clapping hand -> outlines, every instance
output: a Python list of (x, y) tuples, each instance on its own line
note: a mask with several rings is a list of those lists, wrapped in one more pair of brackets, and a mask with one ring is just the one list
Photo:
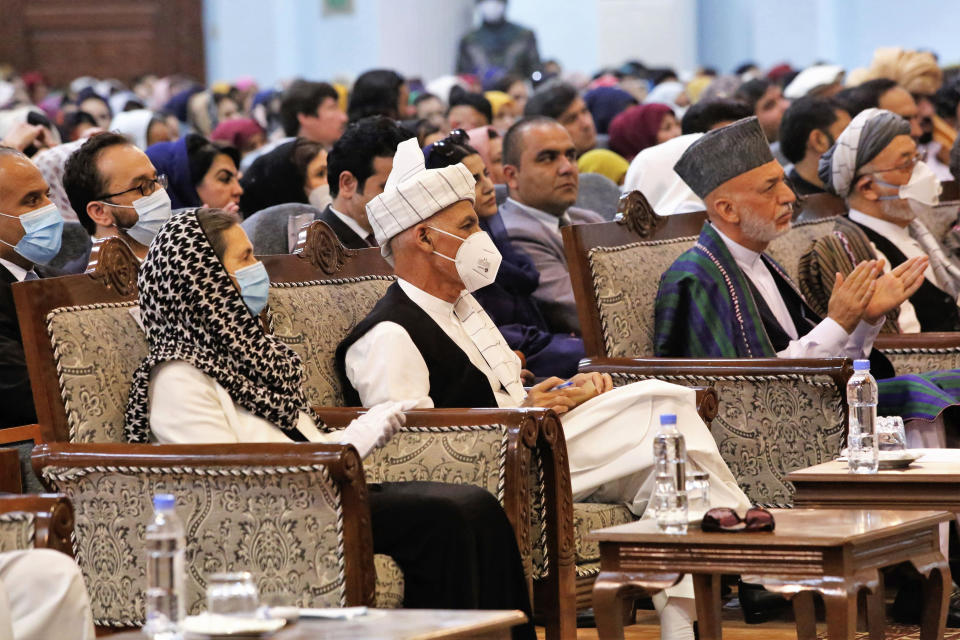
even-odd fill
[(922, 284), (924, 279), (924, 272), (929, 264), (929, 258), (925, 256), (919, 256), (908, 260), (889, 272), (884, 274), (876, 280), (876, 287), (864, 311), (864, 319), (872, 324), (876, 323), (887, 313), (898, 307), (912, 296)]
[(852, 333), (862, 318), (867, 307), (873, 296), (876, 286), (877, 277), (880, 273), (880, 269), (876, 260), (862, 261), (845, 279), (839, 272), (836, 274), (834, 287), (828, 305), (828, 317), (834, 320), (848, 333)]

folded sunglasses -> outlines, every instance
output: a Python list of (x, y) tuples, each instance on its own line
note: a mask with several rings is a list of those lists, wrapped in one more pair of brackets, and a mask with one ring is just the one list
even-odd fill
[(711, 509), (702, 517), (701, 530), (705, 532), (739, 532), (743, 531), (754, 532), (768, 532), (775, 530), (775, 521), (773, 515), (766, 509), (759, 507), (751, 507), (742, 519), (734, 509), (720, 507)]

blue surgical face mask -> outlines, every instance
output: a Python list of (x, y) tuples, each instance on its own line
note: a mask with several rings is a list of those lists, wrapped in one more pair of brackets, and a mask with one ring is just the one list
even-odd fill
[(11, 247), (24, 258), (35, 264), (46, 265), (60, 252), (64, 220), (55, 204), (50, 204), (34, 210), (20, 216), (16, 216), (0, 213), (1, 217), (18, 218), (26, 233), (15, 246), (0, 239), (0, 243)]
[(169, 220), (172, 215), (171, 199), (163, 187), (157, 189), (149, 196), (142, 197), (134, 201), (132, 205), (122, 205), (101, 201), (102, 204), (122, 208), (134, 208), (138, 215), (138, 222), (124, 232), (143, 246), (149, 246), (165, 222)]
[(267, 303), (270, 283), (269, 276), (263, 263), (259, 261), (251, 265), (239, 269), (233, 274), (240, 288), (242, 298), (249, 310), (254, 316), (258, 316)]

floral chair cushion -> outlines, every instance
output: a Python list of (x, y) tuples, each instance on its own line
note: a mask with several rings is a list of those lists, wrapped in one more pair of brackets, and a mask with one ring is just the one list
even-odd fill
[(344, 402), (341, 384), (334, 365), (336, 348), (352, 329), (364, 319), (394, 280), (393, 276), (368, 276), (359, 278), (311, 282), (279, 283), (271, 286), (269, 299), (273, 334), (301, 355), (306, 371), (305, 389), (308, 401), (315, 406), (342, 406)]
[(7, 512), (0, 515), (0, 552), (29, 549), (34, 546), (35, 532), (35, 514), (28, 512)]
[(375, 554), (374, 561), (376, 576), (375, 603), (376, 608), (385, 609), (391, 609), (402, 608), (404, 595), (404, 581), (402, 570), (390, 556), (383, 554)]
[(343, 606), (345, 602), (342, 515), (339, 489), (332, 482), (324, 466), (290, 468), (276, 467), (139, 468), (135, 467), (44, 468), (41, 475), (53, 490), (68, 496), (75, 508), (74, 553), (83, 573), (98, 626), (138, 626), (144, 623), (145, 554), (144, 531), (152, 515), (151, 496), (160, 492), (174, 494), (186, 534), (186, 608), (190, 615), (203, 610), (207, 576), (213, 573), (240, 570), (253, 572), (262, 596), (275, 595), (294, 606), (313, 607)]
[(123, 431), (124, 418), (133, 372), (148, 354), (148, 347), (145, 336), (131, 314), (135, 304), (131, 302), (54, 309), (48, 316), (47, 323), (59, 376), (61, 394), (66, 412), (71, 442), (84, 443), (125, 442)]
[(629, 357), (653, 355), (655, 303), (660, 277), (684, 251), (693, 246), (696, 238), (688, 237), (665, 241), (640, 242), (614, 247), (596, 247), (588, 255), (607, 357)]
[(506, 450), (506, 428), (500, 425), (482, 425), (437, 429), (408, 427), (384, 446), (376, 449), (363, 461), (367, 483), (411, 481), (432, 481), (459, 484), (466, 484), (483, 487), (502, 500)]
[(637, 519), (626, 507), (621, 504), (589, 503), (574, 503), (574, 525), (576, 549), (576, 561), (578, 568), (582, 565), (598, 562), (600, 558), (599, 545), (597, 541), (587, 539), (589, 533), (594, 530), (632, 522)]

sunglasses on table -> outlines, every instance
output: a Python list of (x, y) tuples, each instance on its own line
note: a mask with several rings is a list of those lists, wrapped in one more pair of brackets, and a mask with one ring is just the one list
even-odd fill
[(775, 521), (772, 513), (762, 507), (751, 507), (743, 518), (733, 509), (721, 507), (711, 509), (704, 514), (701, 524), (701, 530), (705, 532), (769, 532), (775, 530)]

